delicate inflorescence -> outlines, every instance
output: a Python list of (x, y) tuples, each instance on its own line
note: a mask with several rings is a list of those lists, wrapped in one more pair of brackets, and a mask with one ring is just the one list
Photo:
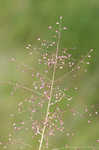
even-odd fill
[[(10, 116), (12, 132), (8, 135), (8, 139), (6, 143), (1, 141), (0, 144), (4, 149), (8, 149), (10, 144), (14, 145), (18, 145), (18, 149), (28, 147), (34, 149), (32, 145), (26, 143), (20, 134), (20, 132), (24, 132), (35, 141), (38, 141), (39, 146), (39, 150), (43, 150), (50, 147), (51, 137), (60, 137), (62, 133), (64, 137), (72, 139), (76, 133), (75, 129), (70, 125), (70, 129), (67, 125), (65, 117), (66, 113), (70, 113), (70, 117), (74, 119), (87, 118), (87, 123), (90, 124), (92, 123), (91, 116), (96, 115), (97, 117), (98, 113), (93, 106), (93, 113), (90, 113), (87, 106), (79, 106), (83, 112), (77, 109), (72, 107), (73, 96), (77, 94), (79, 90), (78, 87), (68, 82), (69, 80), (72, 81), (77, 79), (82, 72), (87, 72), (87, 67), (90, 63), (91, 58), (93, 50), (94, 49), (90, 49), (87, 55), (82, 57), (78, 60), (72, 56), (72, 50), (66, 48), (62, 48), (61, 43), (61, 32), (67, 30), (67, 27), (63, 27), (63, 18), (64, 17), (60, 16), (59, 21), (56, 22), (56, 28), (54, 32), (52, 40), (43, 40), (39, 37), (36, 39), (40, 42), (40, 48), (32, 48), (32, 44), (27, 44), (26, 48), (29, 55), (35, 57), (34, 55), (35, 51), (39, 53), (38, 59), (36, 65), (40, 66), (37, 71), (37, 67), (27, 65), (23, 63), (17, 66), (18, 70), (22, 70), (23, 74), (29, 72), (30, 77), (31, 85), (26, 83), (26, 84), (18, 82), (15, 83), (11, 82), (7, 83), (11, 86), (13, 86), (13, 90), (10, 95), (14, 95), (14, 92), (21, 91), (25, 93), (25, 97), (23, 99), (20, 97), (16, 107), (16, 113), (11, 113)], [(12, 56), (11, 61), (16, 63), (17, 59)], [(48, 26), (49, 31), (53, 29), (52, 26)], [(19, 147), (22, 143), (24, 147)]]

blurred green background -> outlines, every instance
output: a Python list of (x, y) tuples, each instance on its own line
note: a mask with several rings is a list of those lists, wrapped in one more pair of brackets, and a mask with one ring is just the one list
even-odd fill
[[(98, 103), (99, 76), (98, 78), (99, 70), (99, 50), (98, 52), (99, 44), (99, 1), (97, 0), (38, 0), (16, 0), (18, 1), (12, 0), (0, 0), (0, 82), (2, 81), (15, 80), (19, 80), (20, 76), (16, 71), (16, 67), (9, 63), (9, 58), (13, 57), (13, 56), (17, 57), (19, 61), (26, 61), (26, 58), (24, 54), (24, 50), (26, 45), (30, 43), (35, 47), (37, 44), (37, 37), (47, 38), (48, 34), (48, 25), (54, 25), (59, 15), (64, 17), (64, 24), (67, 26), (68, 30), (63, 36), (63, 43), (64, 43), (63, 47), (72, 48), (77, 49), (78, 55), (88, 52), (88, 50), (92, 48), (95, 49), (95, 56), (89, 69), (89, 71), (83, 81), (79, 81), (81, 85), (81, 90), (78, 97), (76, 102), (74, 103), (74, 107), (79, 103), (79, 99), (84, 101), (84, 104), (87, 105), (94, 104), (92, 105), (98, 106), (99, 102)], [(94, 120), (90, 127), (78, 120), (75, 125), (80, 131), (77, 137), (75, 137), (75, 140), (70, 142), (73, 145), (86, 145), (90, 144), (94, 145), (97, 144), (96, 141), (97, 137), (99, 140), (99, 131), (98, 127), (99, 121), (99, 117)], [(12, 100), (9, 94), (11, 89), (4, 85), (0, 85), (0, 137), (7, 134), (7, 127), (8, 129), (7, 121), (9, 112), (15, 108), (15, 104), (16, 102)], [(28, 76), (23, 79), (29, 81)], [(96, 107), (96, 111), (98, 111), (99, 107), (97, 107)], [(7, 150), (12, 150), (11, 148)], [(0, 150), (2, 150), (1, 146)], [(87, 150), (86, 148), (83, 150)]]

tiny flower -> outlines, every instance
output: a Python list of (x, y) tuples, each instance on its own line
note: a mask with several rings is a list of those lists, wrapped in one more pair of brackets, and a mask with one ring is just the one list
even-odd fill
[(58, 30), (56, 30), (56, 33), (58, 33)]
[(52, 28), (52, 26), (48, 26), (48, 29), (51, 30)]
[(93, 49), (90, 49), (90, 52), (93, 52)]
[(62, 15), (61, 17), (60, 15), (60, 20), (63, 19)]
[(63, 30), (67, 30), (67, 27), (63, 27)]
[(90, 62), (86, 62), (86, 64), (90, 64)]
[(40, 37), (36, 39), (38, 40), (39, 41), (40, 41)]
[(88, 58), (91, 58), (91, 55), (88, 55)]
[(66, 133), (67, 136), (70, 136), (70, 133)]
[(97, 139), (96, 142), (99, 143), (99, 139)]
[(99, 112), (95, 112), (96, 116), (98, 113)]
[(89, 125), (91, 122), (89, 119), (88, 121)]
[(15, 62), (16, 60), (15, 56), (14, 58), (13, 56), (11, 59), (12, 62)]
[(28, 47), (31, 47), (31, 44), (28, 44)]
[(57, 26), (59, 23), (60, 22), (56, 22)]
[(34, 86), (34, 89), (37, 90), (39, 88), (36, 86)]

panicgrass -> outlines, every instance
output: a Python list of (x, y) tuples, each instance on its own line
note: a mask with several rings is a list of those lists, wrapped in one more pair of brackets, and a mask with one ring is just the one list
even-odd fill
[[(7, 139), (0, 142), (0, 145), (5, 149), (23, 149), (36, 150), (52, 149), (56, 147), (55, 138), (58, 142), (59, 140), (58, 147), (60, 143), (60, 139), (60, 138), (64, 139), (67, 137), (75, 137), (74, 129), (74, 121), (76, 116), (79, 120), (82, 114), (88, 120), (88, 124), (92, 123), (85, 114), (85, 112), (88, 112), (88, 108), (84, 106), (83, 109), (80, 105), (82, 112), (78, 111), (74, 108), (72, 106), (74, 96), (79, 93), (79, 89), (77, 85), (78, 79), (81, 78), (82, 74), (87, 71), (87, 67), (90, 63), (93, 50), (94, 49), (90, 49), (88, 53), (84, 56), (81, 56), (81, 58), (77, 59), (73, 56), (72, 49), (64, 48), (62, 46), (62, 32), (66, 32), (67, 28), (63, 26), (63, 18), (61, 15), (56, 23), (55, 27), (49, 26), (48, 28), (52, 36), (49, 40), (41, 40), (39, 36), (37, 40), (40, 42), (40, 47), (33, 48), (33, 46), (29, 43), (26, 47), (27, 53), (30, 57), (29, 61), (31, 61), (29, 64), (22, 63), (17, 64), (17, 58), (13, 57), (11, 58), (11, 62), (15, 62), (17, 67), (27, 78), (27, 74), (31, 75), (30, 76), (29, 80), (21, 81), (9, 81), (6, 83), (14, 89), (11, 93), (13, 97), (16, 91), (16, 95), (19, 99), (17, 102), (16, 111), (10, 114), (10, 126), (11, 130), (9, 134)], [(63, 140), (63, 145), (66, 145), (67, 142)], [(68, 129), (70, 124), (70, 131), (67, 131), (67, 127)], [(32, 65), (32, 61), (35, 65)], [(65, 117), (67, 113), (67, 119)], [(8, 145), (14, 145), (11, 147)], [(54, 147), (53, 143), (55, 144)], [(28, 140), (28, 145), (27, 143)]]

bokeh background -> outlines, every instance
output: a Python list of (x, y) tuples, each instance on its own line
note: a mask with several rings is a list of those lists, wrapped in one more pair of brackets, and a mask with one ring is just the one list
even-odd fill
[[(5, 82), (9, 80), (15, 80), (15, 81), (20, 79), (20, 74), (16, 72), (16, 67), (9, 62), (10, 57), (16, 57), (19, 61), (28, 61), (28, 59), (24, 53), (25, 46), (30, 42), (34, 47), (37, 46), (37, 37), (47, 38), (48, 34), (48, 25), (54, 25), (59, 15), (64, 17), (64, 23), (68, 28), (67, 32), (63, 36), (63, 47), (72, 48), (77, 50), (77, 56), (84, 53), (87, 53), (89, 49), (93, 48), (95, 50), (93, 60), (92, 58), (92, 63), (89, 68), (89, 70), (83, 80), (79, 80), (80, 86), (81, 84), (81, 89), (78, 98), (86, 103), (84, 105), (95, 105), (96, 111), (99, 111), (98, 93), (99, 87), (99, 81), (98, 77), (99, 71), (99, 51), (98, 53), (99, 45), (99, 1), (97, 0), (55, 0), (16, 0), (18, 1), (10, 0), (0, 0), (0, 82)], [(14, 111), (15, 106), (16, 104), (17, 98), (11, 98), (10, 94), (11, 87), (1, 84), (0, 87), (0, 138), (8, 134), (8, 118), (10, 111)], [(99, 139), (99, 131), (98, 127), (99, 123), (99, 116), (94, 119), (90, 127), (85, 123), (78, 120), (76, 122), (76, 126), (79, 130), (79, 133), (72, 142), (68, 140), (67, 144), (80, 145), (95, 145), (99, 146), (96, 140)], [(28, 76), (24, 76), (24, 80), (29, 80)], [(76, 106), (79, 102), (78, 100), (72, 105)], [(1, 145), (0, 150), (4, 149)], [(61, 143), (66, 139), (62, 139)], [(88, 150), (85, 147), (84, 150)], [(12, 150), (11, 148), (7, 150)]]

